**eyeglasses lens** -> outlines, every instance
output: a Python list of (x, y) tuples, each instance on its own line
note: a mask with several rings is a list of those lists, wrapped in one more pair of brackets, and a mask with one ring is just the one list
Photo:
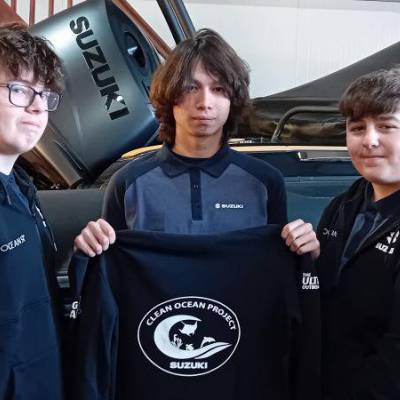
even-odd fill
[[(27, 86), (15, 84), (9, 85), (10, 95), (10, 99), (11, 103), (17, 106), (23, 107), (27, 107), (31, 105), (34, 100), (34, 98), (38, 92), (31, 88)], [(55, 111), (58, 106), (60, 97), (58, 93), (50, 91), (43, 91), (40, 95), (41, 100), (44, 102), (47, 111)]]

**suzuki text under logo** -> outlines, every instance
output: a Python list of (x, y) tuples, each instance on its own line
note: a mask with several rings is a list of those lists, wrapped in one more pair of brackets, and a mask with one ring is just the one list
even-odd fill
[(172, 299), (157, 305), (144, 316), (139, 325), (137, 336), (139, 345), (144, 354), (152, 364), (163, 371), (174, 375), (185, 376), (197, 376), (207, 374), (219, 368), (227, 362), (235, 351), (240, 339), (240, 326), (236, 315), (229, 307), (213, 299), (189, 296)]
[(244, 204), (226, 203), (215, 203), (215, 208), (218, 209), (242, 209), (244, 208)]

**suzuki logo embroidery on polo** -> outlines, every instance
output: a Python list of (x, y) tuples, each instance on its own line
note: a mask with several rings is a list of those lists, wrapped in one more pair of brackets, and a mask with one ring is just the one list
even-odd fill
[(386, 238), (386, 243), (384, 243), (380, 242), (376, 243), (375, 248), (385, 253), (390, 255), (393, 254), (395, 247), (391, 245), (396, 243), (398, 239), (399, 235), (399, 231), (394, 231), (396, 232), (390, 232), (390, 233)]
[(225, 203), (224, 203), (216, 203), (215, 206), (216, 209), (242, 209), (244, 208), (244, 204)]
[(17, 247), (25, 243), (26, 241), (24, 233), (17, 238), (7, 243), (0, 245), (0, 252), (7, 252), (13, 250)]
[(154, 307), (144, 316), (139, 325), (137, 335), (139, 345), (144, 355), (154, 366), (167, 373), (180, 376), (197, 376), (211, 373), (226, 363), (234, 353), (240, 340), (240, 326), (236, 315), (229, 307), (213, 299), (189, 296), (172, 299)]
[(311, 273), (303, 273), (302, 280), (302, 289), (305, 290), (318, 290), (319, 288), (319, 280), (317, 276), (312, 276)]

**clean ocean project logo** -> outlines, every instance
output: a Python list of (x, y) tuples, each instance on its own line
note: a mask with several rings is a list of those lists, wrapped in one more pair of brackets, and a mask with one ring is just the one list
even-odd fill
[(217, 300), (201, 297), (189, 296), (171, 299), (155, 306), (144, 316), (139, 325), (137, 335), (139, 346), (146, 357), (152, 364), (166, 373), (182, 376), (195, 376), (207, 374), (219, 368), (227, 362), (236, 350), (240, 339), (240, 325), (236, 314), (227, 306)]

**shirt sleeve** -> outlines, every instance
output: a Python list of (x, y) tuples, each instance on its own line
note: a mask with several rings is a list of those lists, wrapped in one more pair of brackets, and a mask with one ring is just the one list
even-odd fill
[(283, 176), (280, 172), (276, 170), (276, 174), (269, 184), (268, 193), (268, 203), (267, 207), (268, 215), (268, 224), (280, 224), (284, 225), (288, 222), (287, 211), (287, 198), (285, 185), (284, 181)]
[(292, 391), (293, 399), (300, 400), (321, 400), (321, 331), (320, 308), (320, 298), (319, 281), (314, 264), (311, 259), (311, 255), (307, 254), (301, 257), (297, 256), (298, 262), (296, 270), (296, 291), (298, 296), (298, 300), (300, 316), (298, 322), (294, 324), (293, 329), (292, 374)]
[[(106, 254), (90, 260), (86, 257), (78, 254), (73, 256), (70, 266), (70, 279), (72, 283), (71, 293), (74, 301), (70, 315), (70, 330), (73, 338), (68, 353), (70, 359), (67, 372), (67, 390), (69, 398), (84, 400), (102, 399), (107, 400), (113, 399), (115, 394), (115, 375), (117, 360), (117, 346), (118, 310), (106, 274)], [(74, 276), (75, 272), (79, 276)]]
[(102, 216), (115, 230), (121, 230), (128, 229), (125, 216), (125, 203), (124, 199), (126, 187), (126, 182), (122, 175), (117, 173), (111, 179), (107, 187), (103, 201)]

